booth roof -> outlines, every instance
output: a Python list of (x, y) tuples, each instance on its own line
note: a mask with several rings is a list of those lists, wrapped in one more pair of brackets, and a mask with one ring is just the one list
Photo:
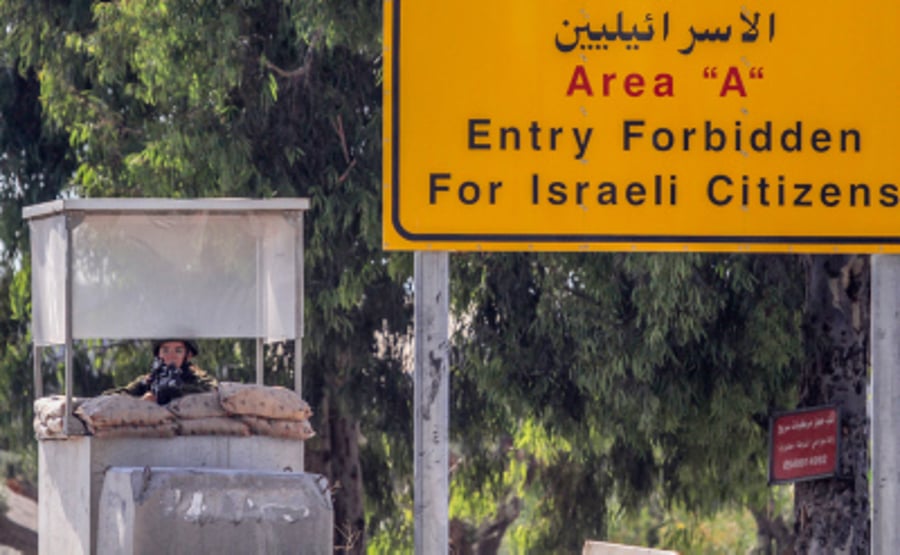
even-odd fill
[(29, 206), (23, 208), (23, 218), (28, 219), (40, 218), (71, 211), (91, 212), (124, 213), (185, 212), (224, 212), (301, 211), (309, 209), (309, 198), (250, 199), (246, 198), (210, 198), (188, 199), (153, 198), (89, 198), (87, 199), (61, 199)]

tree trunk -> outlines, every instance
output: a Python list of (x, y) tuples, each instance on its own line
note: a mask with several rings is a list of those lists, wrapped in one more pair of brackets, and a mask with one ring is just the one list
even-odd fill
[(865, 555), (869, 554), (870, 530), (867, 470), (868, 465), (867, 371), (869, 358), (870, 269), (868, 256), (816, 256), (808, 257), (807, 274), (807, 301), (804, 331), (807, 353), (801, 376), (800, 407), (834, 404), (839, 408), (841, 414), (840, 431), (841, 451), (837, 477), (796, 483), (795, 488), (795, 554), (828, 554), (843, 553)]
[(521, 513), (522, 505), (522, 500), (514, 495), (499, 505), (494, 516), (481, 524), (478, 528), (459, 519), (450, 519), (450, 542), (449, 551), (450, 555), (496, 555), (499, 551), (505, 532)]
[(340, 413), (337, 403), (330, 403), (327, 394), (323, 399), (319, 408), (321, 424), (316, 443), (321, 447), (315, 451), (308, 447), (306, 455), (307, 471), (327, 476), (332, 492), (334, 515), (334, 553), (361, 554), (365, 553), (365, 518), (363, 502), (363, 487), (358, 444), (360, 433), (358, 421)]
[(769, 511), (765, 511), (753, 508), (750, 511), (756, 522), (757, 528), (757, 545), (753, 553), (757, 553), (760, 555), (782, 555), (793, 543), (794, 535), (781, 516), (771, 517)]

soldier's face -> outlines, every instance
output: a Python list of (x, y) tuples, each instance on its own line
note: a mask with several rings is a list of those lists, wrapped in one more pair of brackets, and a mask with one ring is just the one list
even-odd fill
[(190, 353), (183, 342), (179, 341), (169, 341), (163, 343), (160, 347), (158, 353), (159, 358), (167, 365), (173, 365), (180, 368), (184, 362), (190, 359)]

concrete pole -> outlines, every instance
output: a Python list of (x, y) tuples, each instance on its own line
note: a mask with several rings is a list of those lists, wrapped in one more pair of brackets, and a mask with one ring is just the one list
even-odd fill
[(871, 257), (871, 319), (872, 419), (871, 423), (873, 484), (872, 489), (872, 554), (893, 553), (900, 544), (900, 528), (897, 524), (897, 519), (900, 514), (900, 425), (900, 328), (900, 255), (878, 255)]
[(448, 433), (449, 429), (449, 254), (445, 252), (417, 252), (414, 256), (414, 322), (415, 326), (414, 395), (414, 546), (416, 555), (439, 555), (448, 553), (449, 533), (448, 507), (449, 503)]

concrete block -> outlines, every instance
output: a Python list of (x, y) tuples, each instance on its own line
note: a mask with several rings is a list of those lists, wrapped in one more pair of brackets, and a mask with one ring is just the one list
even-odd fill
[(325, 478), (316, 474), (199, 468), (149, 467), (114, 467), (107, 471), (100, 497), (97, 548), (98, 555), (128, 555), (222, 553), (271, 555), (276, 554), (332, 555), (333, 509)]
[(193, 467), (270, 471), (299, 471), (303, 469), (303, 442), (262, 436), (237, 437), (225, 436), (178, 436), (171, 438), (98, 438), (91, 436), (73, 436), (63, 440), (42, 440), (38, 442), (39, 467), (38, 544), (39, 555), (91, 555), (96, 553), (99, 497), (107, 468), (128, 466)]

